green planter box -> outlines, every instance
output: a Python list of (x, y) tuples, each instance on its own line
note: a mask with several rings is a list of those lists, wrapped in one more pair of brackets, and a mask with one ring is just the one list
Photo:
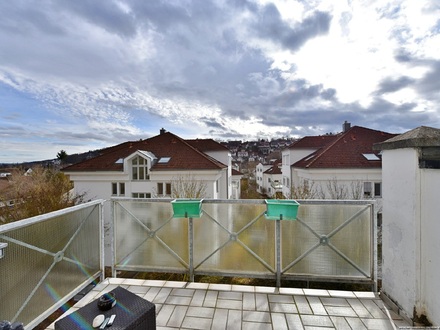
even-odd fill
[(300, 204), (294, 200), (282, 200), (275, 199), (271, 200), (265, 200), (267, 206), (267, 210), (265, 214), (266, 218), (270, 220), (296, 220), (298, 209)]
[(173, 215), (174, 218), (200, 218), (202, 211), (201, 209), (202, 199), (176, 199), (171, 202), (173, 209), (174, 214)]

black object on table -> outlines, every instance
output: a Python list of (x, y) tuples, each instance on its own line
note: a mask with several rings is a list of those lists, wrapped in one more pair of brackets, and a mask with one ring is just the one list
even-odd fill
[(116, 317), (112, 326), (105, 328), (111, 330), (135, 330), (156, 329), (156, 323), (155, 306), (154, 304), (119, 286), (111, 291), (115, 294), (117, 302), (115, 306), (109, 310), (105, 311), (101, 311), (98, 307), (97, 300), (93, 301), (62, 319), (58, 320), (55, 324), (55, 330), (89, 330), (93, 329), (92, 324), (93, 320), (97, 315), (102, 314), (107, 318), (115, 313)]

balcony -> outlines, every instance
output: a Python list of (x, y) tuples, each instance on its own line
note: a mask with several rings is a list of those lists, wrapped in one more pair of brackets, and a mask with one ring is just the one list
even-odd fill
[[(295, 326), (355, 327), (393, 329), (392, 324), (408, 325), (378, 298), (377, 289), (376, 230), (373, 201), (300, 201), (297, 220), (268, 220), (265, 216), (266, 206), (263, 200), (203, 200), (201, 218), (174, 218), (170, 199), (111, 199), (112, 219), (105, 219), (104, 201), (97, 201), (10, 224), (0, 226), (0, 242), (8, 244), (0, 261), (0, 301), (0, 318), (24, 323), (27, 329), (37, 328), (43, 320), (92, 283), (99, 283), (67, 313), (73, 311), (118, 285), (123, 286), (156, 304), (158, 327), (214, 328), (218, 326), (252, 328), (258, 327), (279, 329)], [(193, 278), (199, 275), (214, 275), (266, 279), (276, 284), (272, 287), (196, 283)], [(285, 287), (289, 281), (361, 284), (371, 290), (361, 292)], [(123, 271), (177, 273), (186, 275), (189, 281), (173, 282), (116, 278)], [(111, 269), (112, 277), (104, 278), (105, 263)]]

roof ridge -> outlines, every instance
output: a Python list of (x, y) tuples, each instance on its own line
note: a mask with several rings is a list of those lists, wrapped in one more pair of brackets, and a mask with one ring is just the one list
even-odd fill
[[(338, 137), (339, 134), (336, 134), (334, 140), (323, 147), (320, 148), (313, 153), (317, 153), (317, 156), (313, 157), (312, 161), (308, 164), (305, 166), (308, 167), (314, 163), (328, 150), (333, 146), (347, 133), (353, 128), (355, 127), (355, 126), (351, 128), (348, 131), (344, 132)], [(310, 155), (309, 155), (303, 158), (309, 157), (311, 154)]]
[(192, 149), (200, 155), (204, 157), (212, 163), (217, 166), (220, 164), (228, 166), (225, 164), (224, 164), (210, 156), (204, 153), (198, 149), (194, 147), (188, 142), (184, 139), (170, 132), (166, 132), (165, 134), (170, 134), (174, 137), (178, 139), (190, 148)]

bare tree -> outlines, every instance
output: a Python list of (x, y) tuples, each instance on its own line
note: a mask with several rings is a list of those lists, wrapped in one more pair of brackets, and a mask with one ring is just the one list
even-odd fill
[(348, 194), (347, 187), (346, 185), (339, 183), (335, 177), (332, 179), (327, 181), (327, 190), (329, 194), (330, 199), (347, 199)]
[(206, 196), (206, 192), (207, 186), (206, 182), (196, 179), (194, 175), (187, 174), (189, 175), (174, 177), (171, 183), (171, 198), (202, 198)]
[(355, 200), (359, 200), (362, 198), (363, 188), (363, 183), (360, 181), (352, 181), (350, 185), (350, 190), (351, 198)]
[(315, 186), (315, 182), (313, 181), (303, 180), (297, 185), (293, 184), (291, 185), (290, 194), (290, 198), (297, 199), (314, 199), (318, 196), (318, 192)]

